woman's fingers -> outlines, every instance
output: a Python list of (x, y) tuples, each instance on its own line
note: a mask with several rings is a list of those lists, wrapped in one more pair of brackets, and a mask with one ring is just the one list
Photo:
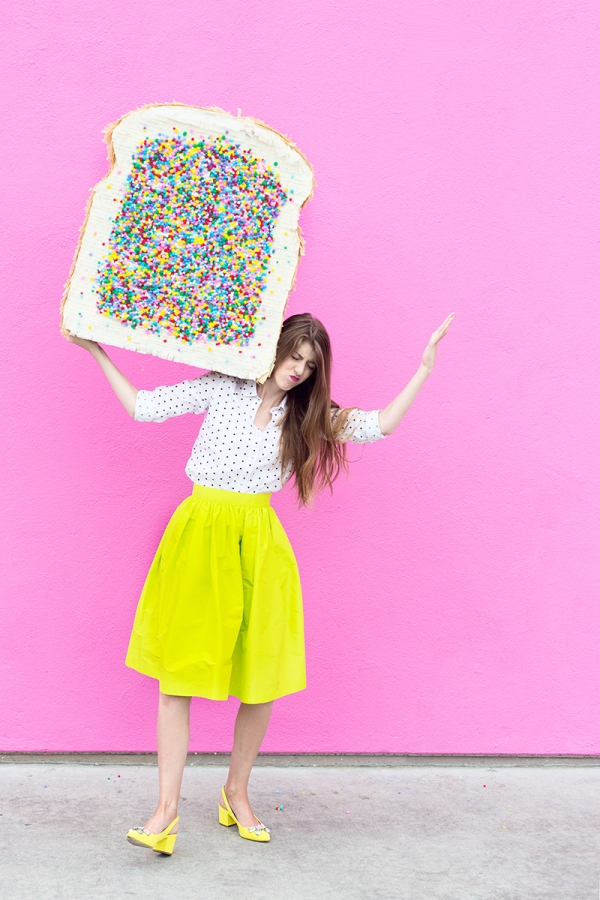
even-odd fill
[(447, 332), (450, 326), (455, 314), (451, 313), (445, 320), (440, 329), (442, 332), (442, 336)]
[(442, 325), (433, 333), (430, 343), (435, 344), (439, 342), (447, 332), (450, 326), (455, 314), (451, 313), (446, 319)]
[(68, 341), (76, 345), (88, 350), (92, 350), (96, 346), (97, 346), (96, 342), (83, 338), (78, 337), (72, 334), (68, 333), (66, 336)]

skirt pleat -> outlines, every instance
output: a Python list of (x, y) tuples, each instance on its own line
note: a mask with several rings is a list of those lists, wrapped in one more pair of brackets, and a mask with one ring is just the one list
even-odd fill
[(302, 598), (297, 565), (291, 545), (270, 503), (270, 494), (244, 494), (194, 485), (193, 493), (177, 507), (161, 540), (140, 597), (125, 664), (136, 670), (159, 680), (161, 693), (224, 700), (231, 695), (247, 703), (263, 703), (303, 689), (306, 685)]

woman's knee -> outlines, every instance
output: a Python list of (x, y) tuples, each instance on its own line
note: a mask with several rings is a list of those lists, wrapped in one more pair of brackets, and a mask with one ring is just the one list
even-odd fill
[(273, 706), (274, 701), (268, 701), (268, 702), (252, 704), (250, 703), (241, 703), (240, 706), (256, 714), (270, 712)]
[(161, 706), (171, 708), (184, 708), (190, 704), (191, 697), (187, 697), (183, 696), (166, 694), (159, 692), (159, 702)]

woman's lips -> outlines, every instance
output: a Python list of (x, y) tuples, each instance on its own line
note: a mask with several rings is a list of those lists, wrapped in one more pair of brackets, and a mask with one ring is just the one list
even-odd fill
[(292, 381), (297, 382), (299, 381), (299, 378), (295, 376), (291, 375), (289, 376)]

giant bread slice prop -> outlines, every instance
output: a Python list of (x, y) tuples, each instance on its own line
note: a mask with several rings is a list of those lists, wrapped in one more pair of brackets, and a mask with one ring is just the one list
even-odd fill
[(126, 115), (106, 130), (111, 171), (93, 190), (62, 304), (62, 329), (66, 333), (261, 382), (271, 372), (286, 304), (303, 249), (299, 225), (300, 209), (312, 195), (314, 182), (311, 166), (296, 146), (281, 134), (253, 118), (231, 115), (221, 110), (174, 104), (147, 105)]

